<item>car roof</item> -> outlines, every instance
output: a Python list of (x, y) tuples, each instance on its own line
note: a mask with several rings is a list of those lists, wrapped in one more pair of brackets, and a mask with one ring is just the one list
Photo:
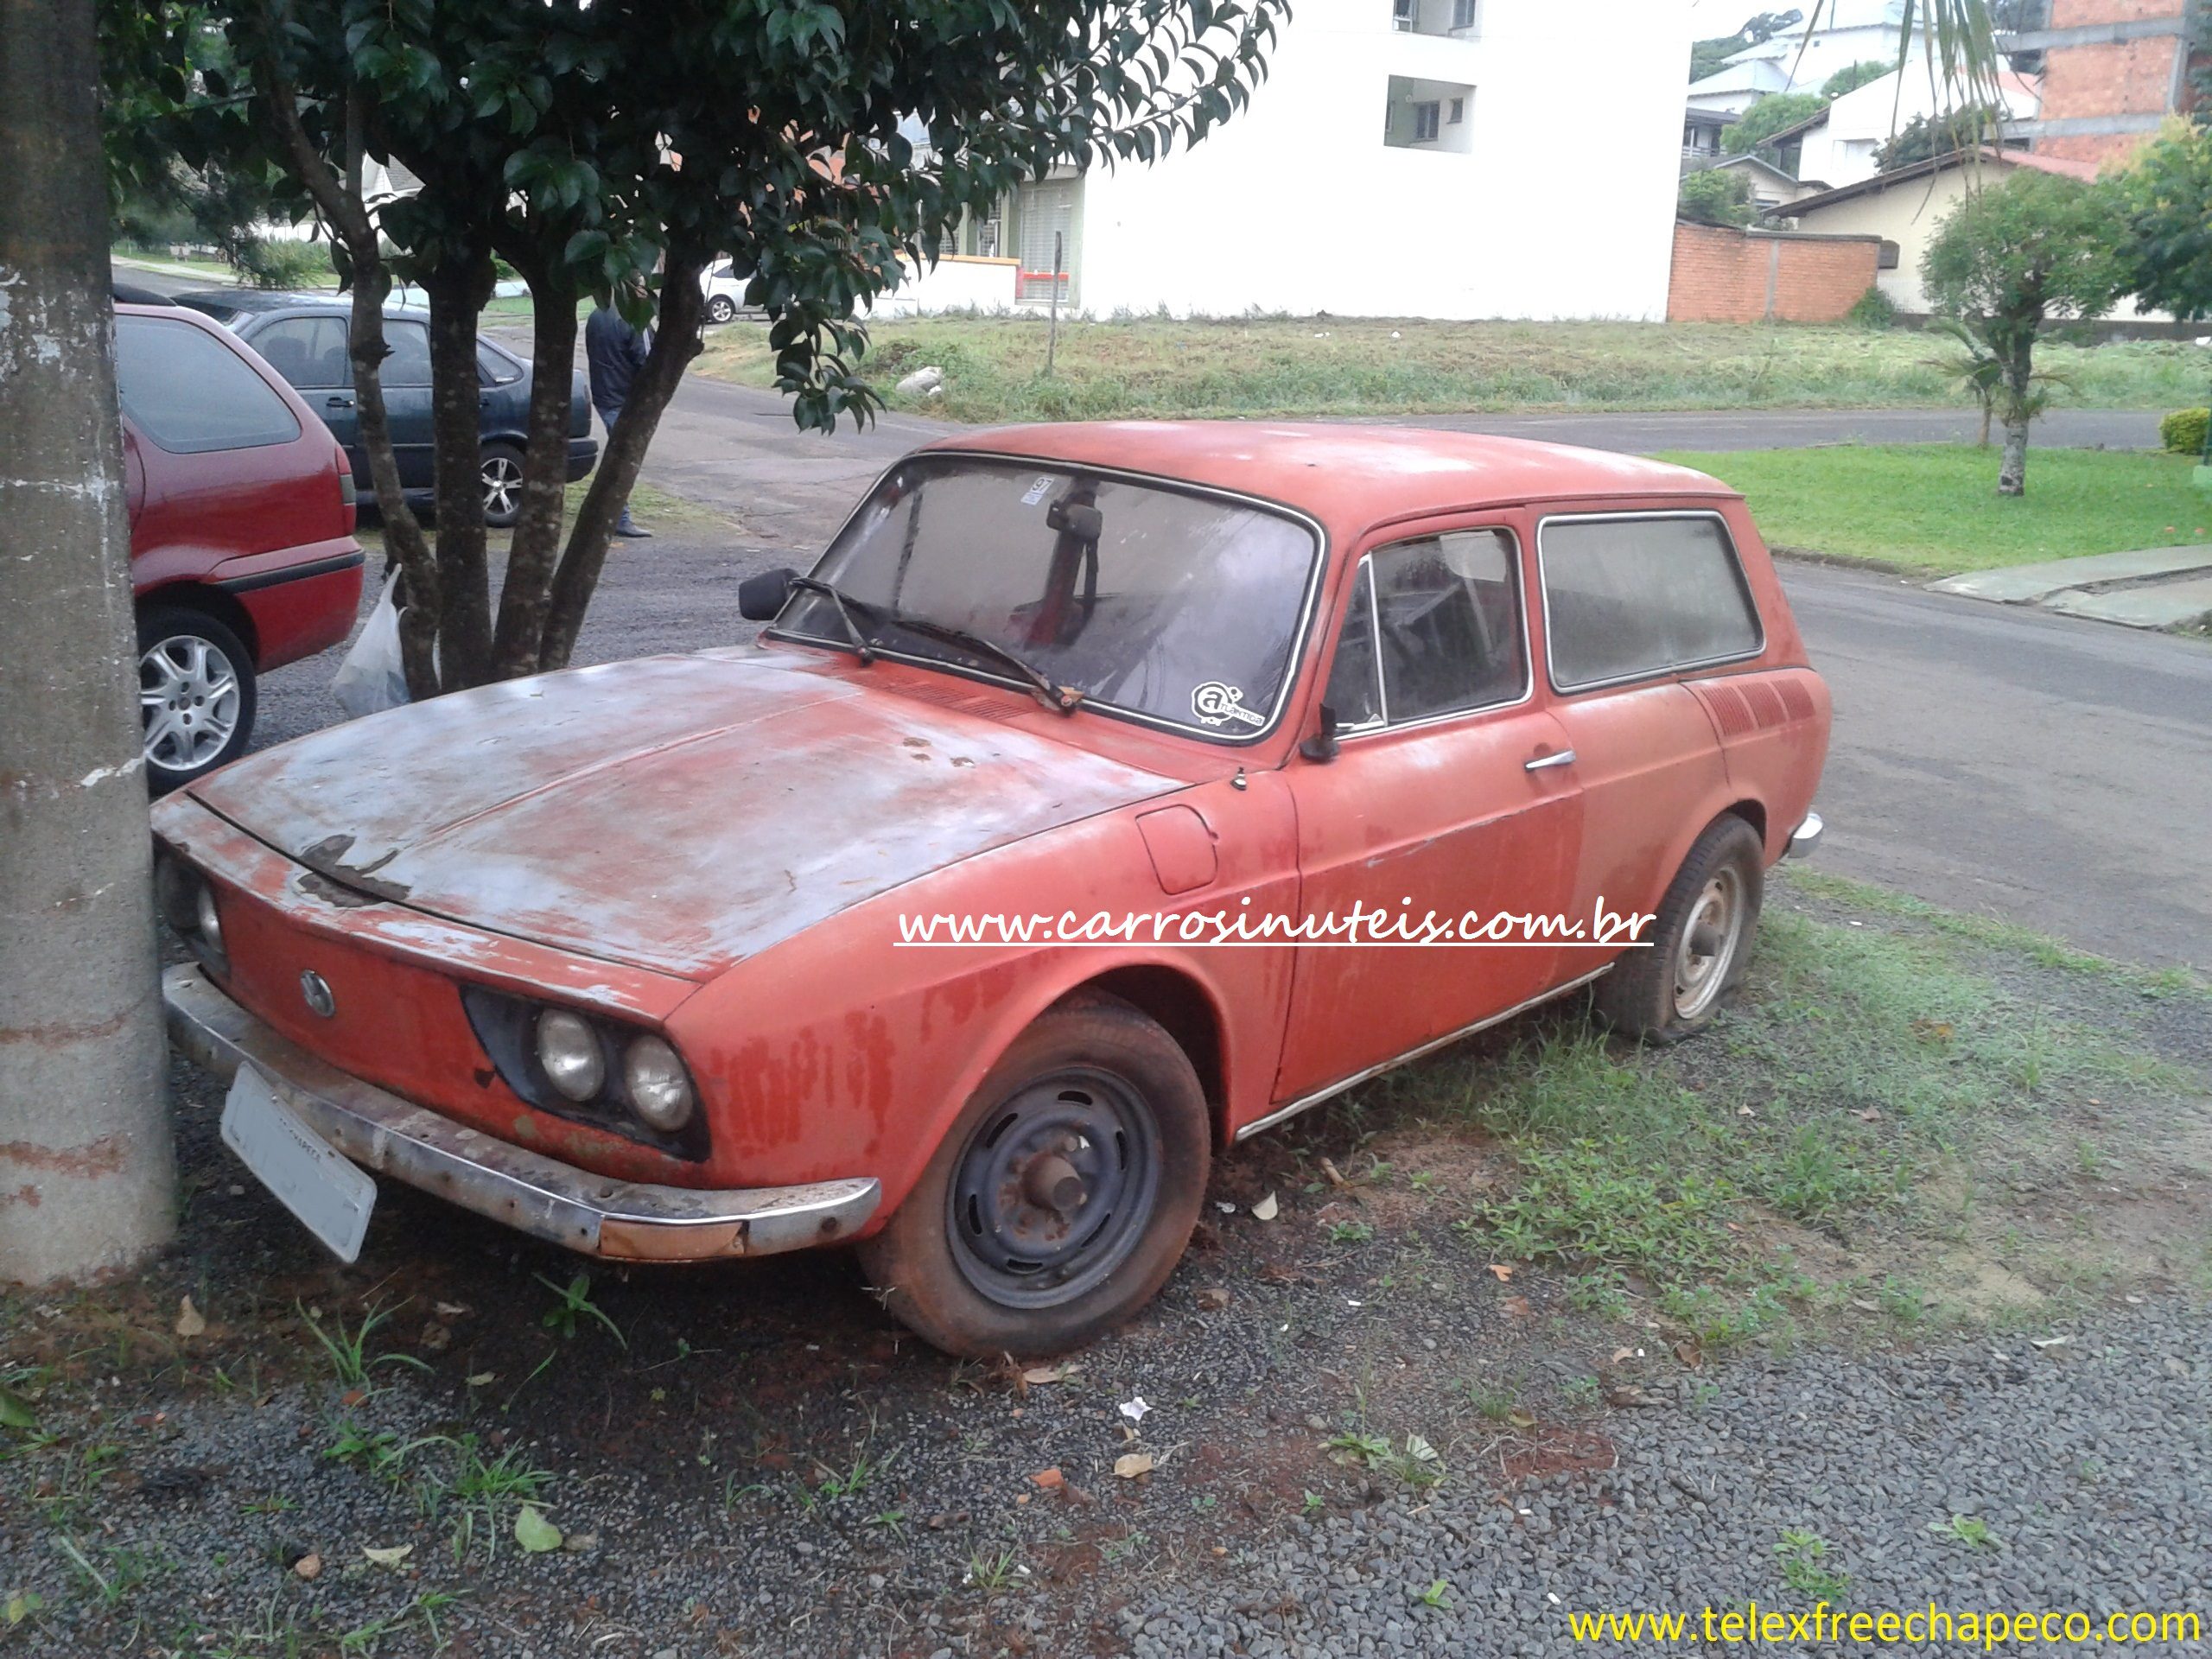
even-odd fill
[[(280, 312), (294, 315), (351, 317), (351, 298), (326, 292), (283, 291), (253, 289), (219, 289), (179, 291), (172, 296), (177, 303), (195, 308), (216, 305), (236, 313), (262, 315)], [(386, 303), (385, 315), (427, 321), (429, 314), (423, 308)]]
[(1297, 509), (1341, 531), (1430, 512), (1587, 497), (1732, 498), (1738, 493), (1703, 473), (1644, 458), (1561, 444), (1440, 429), (1377, 425), (1221, 421), (1077, 423), (1007, 428), (963, 435), (928, 446), (932, 450), (993, 451), (1052, 461), (1142, 473), (1253, 496)]

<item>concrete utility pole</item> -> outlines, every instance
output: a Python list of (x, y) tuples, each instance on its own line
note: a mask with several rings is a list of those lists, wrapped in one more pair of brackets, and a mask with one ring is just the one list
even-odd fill
[(156, 965), (125, 500), (111, 341), (107, 213), (95, 91), (99, 65), (92, 0), (0, 0), (0, 1281), (46, 1282), (130, 1267), (164, 1243), (173, 1230), (174, 1162), (164, 1092), (165, 1055)]

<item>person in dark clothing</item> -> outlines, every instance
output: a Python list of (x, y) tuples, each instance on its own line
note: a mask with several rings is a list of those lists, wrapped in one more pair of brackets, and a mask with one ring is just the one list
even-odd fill
[[(585, 327), (585, 344), (591, 400), (611, 438), (627, 399), (634, 378), (647, 359), (651, 343), (651, 333), (632, 327), (617, 310), (602, 300), (594, 308)], [(632, 538), (649, 537), (652, 533), (633, 521), (626, 500), (614, 534)]]

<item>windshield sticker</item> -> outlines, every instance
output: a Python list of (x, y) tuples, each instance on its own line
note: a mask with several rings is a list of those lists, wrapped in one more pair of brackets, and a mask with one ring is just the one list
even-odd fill
[(1056, 480), (1049, 476), (1041, 476), (1036, 479), (1029, 489), (1021, 499), (1023, 505), (1033, 506), (1039, 505), (1052, 490)]
[(1197, 687), (1191, 700), (1194, 715), (1207, 725), (1218, 728), (1233, 720), (1255, 728), (1263, 728), (1268, 723), (1266, 717), (1242, 706), (1243, 695), (1239, 689), (1220, 682), (1209, 682)]

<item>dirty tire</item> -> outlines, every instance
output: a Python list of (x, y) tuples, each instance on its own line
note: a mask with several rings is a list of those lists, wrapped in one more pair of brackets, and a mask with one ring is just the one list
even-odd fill
[(151, 794), (161, 796), (206, 774), (244, 753), (251, 740), (258, 701), (253, 657), (233, 629), (208, 613), (190, 605), (152, 604), (137, 616), (142, 714), (147, 781)]
[(958, 1357), (1046, 1357), (1082, 1346), (1125, 1321), (1151, 1300), (1178, 1263), (1198, 1220), (1209, 1173), (1211, 1135), (1203, 1088), (1186, 1055), (1161, 1027), (1120, 999), (1096, 995), (1056, 1004), (1017, 1038), (977, 1088), (884, 1231), (860, 1246), (863, 1270), (890, 1312), (934, 1345)]
[(1661, 903), (1650, 934), (1653, 949), (1627, 950), (1593, 989), (1593, 1007), (1599, 1018), (1621, 1034), (1664, 1046), (1702, 1032), (1740, 982), (1745, 969), (1763, 899), (1764, 847), (1751, 825), (1732, 813), (1716, 819), (1697, 839)]

